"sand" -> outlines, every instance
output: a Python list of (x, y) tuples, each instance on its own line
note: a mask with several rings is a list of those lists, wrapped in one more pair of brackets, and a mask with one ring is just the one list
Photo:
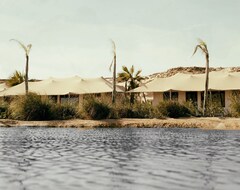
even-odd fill
[(118, 128), (126, 127), (149, 128), (171, 128), (175, 127), (184, 128), (196, 128), (214, 130), (240, 130), (240, 118), (219, 118), (213, 117), (209, 118), (195, 118), (165, 119), (118, 119), (96, 120), (83, 120), (79, 119), (69, 120), (65, 120), (43, 121), (23, 121), (4, 119), (0, 119), (0, 127), (16, 127), (20, 126), (39, 127), (61, 127), (65, 128), (69, 127), (74, 128), (80, 128), (87, 129), (91, 128), (114, 127), (120, 127)]

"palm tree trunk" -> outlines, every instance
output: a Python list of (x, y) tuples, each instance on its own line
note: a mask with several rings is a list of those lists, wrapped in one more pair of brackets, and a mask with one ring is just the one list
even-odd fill
[(135, 94), (134, 93), (130, 93), (130, 103), (131, 105), (134, 104), (135, 98)]
[(203, 116), (207, 115), (206, 114), (207, 103), (208, 97), (208, 93), (209, 77), (209, 56), (207, 53), (206, 58), (206, 67), (205, 72), (206, 76), (205, 83), (204, 100), (203, 105)]
[(144, 92), (143, 91), (143, 95), (145, 103), (147, 102), (146, 97)]
[(113, 85), (112, 100), (113, 105), (114, 104), (116, 100), (116, 54), (114, 54), (114, 58), (113, 73)]
[(25, 88), (26, 96), (28, 93), (28, 89), (29, 91), (28, 86), (28, 76), (29, 62), (29, 57), (30, 56), (26, 55), (26, 66), (25, 70), (26, 68), (25, 73)]
[(127, 81), (125, 81), (125, 87), (124, 96), (126, 100), (127, 95), (126, 91), (127, 93)]

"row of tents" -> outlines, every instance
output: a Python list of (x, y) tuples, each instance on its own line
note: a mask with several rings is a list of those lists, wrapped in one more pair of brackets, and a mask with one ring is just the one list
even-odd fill
[[(153, 99), (153, 104), (156, 105), (161, 101), (163, 101), (168, 98), (171, 99), (171, 97), (182, 103), (190, 100), (196, 103), (197, 107), (201, 108), (203, 100), (203, 93), (205, 89), (205, 82), (206, 74), (190, 74), (178, 73), (170, 77), (162, 78), (156, 78), (152, 81), (146, 84), (141, 85), (139, 88), (132, 90), (132, 92), (139, 93), (139, 92), (152, 93)], [(240, 84), (240, 72), (231, 72), (225, 69), (225, 70), (215, 71), (209, 72), (209, 88), (210, 96), (212, 93), (216, 103), (218, 101), (220, 105), (226, 109), (226, 111), (230, 109), (232, 98), (233, 100), (233, 95), (239, 96)]]
[[(140, 87), (134, 89), (129, 92), (136, 93), (145, 93), (151, 96), (154, 105), (158, 104), (161, 101), (166, 100), (165, 96), (168, 95), (168, 98), (175, 98), (177, 101), (182, 102), (188, 101), (189, 97), (197, 103), (198, 107), (200, 107), (202, 103), (202, 94), (205, 88), (205, 74), (190, 74), (178, 73), (170, 77), (162, 78), (156, 78), (150, 82), (144, 83), (140, 85)], [(77, 95), (81, 98), (85, 94), (93, 94), (112, 93), (112, 83), (102, 77), (99, 78), (87, 79), (76, 76), (75, 77), (65, 78), (60, 79), (56, 78), (51, 78), (44, 80), (36, 82), (29, 82), (29, 91), (36, 93), (43, 96), (60, 96), (72, 94)], [(216, 71), (210, 72), (209, 77), (209, 90), (214, 93), (218, 93), (222, 99), (223, 104), (222, 105), (228, 109), (231, 103), (231, 95), (235, 92), (240, 90), (240, 72), (230, 72), (226, 70)], [(18, 85), (1, 91), (0, 93), (0, 97), (8, 96), (25, 95), (25, 88), (24, 83)], [(120, 93), (124, 93), (124, 88), (117, 85), (116, 91)]]
[[(87, 94), (103, 94), (112, 92), (112, 83), (102, 77), (96, 78), (86, 79), (88, 78), (82, 78), (78, 76), (66, 78), (54, 78), (52, 77), (48, 79), (40, 81), (34, 82), (28, 82), (29, 88), (29, 92), (35, 93), (41, 96), (47, 96), (52, 98), (56, 97), (56, 102), (61, 103), (67, 99), (71, 101), (78, 102), (80, 107), (83, 101), (83, 96)], [(25, 95), (25, 83), (21, 83), (21, 84), (8, 88), (3, 89), (0, 93), (0, 97), (4, 97), (17, 96)], [(116, 91), (120, 93), (124, 92), (124, 88), (120, 86), (116, 86)]]
[[(36, 93), (43, 96), (45, 95), (48, 96), (62, 95), (75, 94), (88, 94), (107, 93), (112, 92), (112, 84), (108, 81), (102, 77), (98, 78), (87, 79), (79, 77), (80, 76), (73, 76), (75, 77), (63, 78), (50, 78), (45, 80), (34, 82), (29, 82), (29, 91), (32, 92)], [(20, 84), (15, 86), (7, 89), (0, 92), (0, 96), (7, 96), (24, 95), (25, 93), (25, 85), (26, 84), (22, 83)], [(116, 90), (118, 91), (116, 92), (123, 92), (123, 89), (121, 87), (117, 86)]]

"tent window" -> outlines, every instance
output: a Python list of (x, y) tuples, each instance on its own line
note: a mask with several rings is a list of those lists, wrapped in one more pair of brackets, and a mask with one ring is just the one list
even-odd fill
[(210, 96), (212, 101), (218, 103), (219, 104), (223, 107), (225, 107), (225, 91), (212, 91)]
[[(225, 107), (225, 91), (209, 91), (209, 95), (207, 96), (209, 96), (209, 100), (214, 103), (222, 107)], [(201, 99), (203, 103), (204, 96), (204, 92), (201, 93)]]
[(49, 96), (49, 98), (52, 102), (57, 103), (57, 96)]
[(77, 104), (79, 100), (79, 95), (61, 95), (60, 98), (61, 104), (65, 104), (68, 103), (73, 104)]
[(194, 104), (197, 103), (197, 92), (186, 92), (186, 101), (190, 101), (194, 103)]
[(69, 103), (72, 104), (78, 104), (79, 100), (79, 95), (70, 95), (69, 99)]
[(171, 93), (171, 100), (176, 101), (178, 101), (178, 92), (168, 92), (164, 92), (163, 95), (163, 100), (166, 101), (170, 100), (170, 93)]
[(67, 95), (62, 95), (61, 94), (60, 99), (61, 104), (68, 103), (68, 100), (69, 96)]
[(170, 93), (168, 92), (164, 92), (163, 95), (163, 100), (166, 101), (170, 100)]

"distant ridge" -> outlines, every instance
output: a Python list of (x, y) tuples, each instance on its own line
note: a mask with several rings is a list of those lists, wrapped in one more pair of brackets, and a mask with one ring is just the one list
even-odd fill
[[(155, 73), (148, 76), (146, 76), (145, 80), (149, 81), (153, 80), (155, 78), (164, 78), (172, 76), (178, 73), (195, 74), (201, 74), (205, 73), (205, 67), (175, 67), (177, 68), (172, 68), (164, 72)], [(230, 72), (240, 72), (240, 67), (220, 67), (214, 68), (212, 67), (208, 69), (211, 71), (209, 72), (213, 71), (217, 71), (226, 70)]]

